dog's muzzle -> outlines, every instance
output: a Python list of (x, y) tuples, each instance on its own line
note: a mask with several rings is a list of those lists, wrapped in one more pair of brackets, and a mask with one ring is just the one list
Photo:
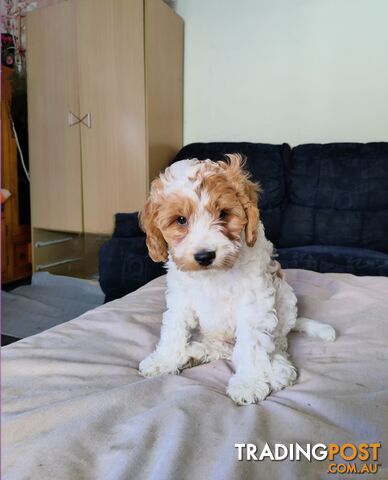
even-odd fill
[(216, 257), (216, 252), (214, 251), (198, 251), (194, 256), (195, 259), (198, 264), (202, 266), (207, 266), (211, 265), (211, 264)]

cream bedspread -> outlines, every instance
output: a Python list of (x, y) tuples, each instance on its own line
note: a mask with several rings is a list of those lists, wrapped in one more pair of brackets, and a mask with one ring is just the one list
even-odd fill
[(300, 314), (332, 324), (339, 334), (336, 343), (326, 343), (294, 333), (290, 337), (290, 352), (299, 370), (299, 378), (295, 385), (269, 397), (260, 405), (236, 407), (224, 392), (231, 370), (229, 362), (220, 361), (186, 370), (181, 375), (144, 379), (137, 372), (138, 363), (153, 349), (158, 339), (164, 303), (165, 277), (159, 278), (132, 294), (91, 311), (72, 321), (2, 349), (2, 480), (41, 480), (216, 479), (302, 479), (338, 478), (327, 472), (328, 461), (237, 461), (236, 443), (255, 443), (260, 451), (266, 443), (340, 443), (381, 442), (379, 461), (381, 465), (378, 475), (343, 475), (339, 478), (388, 478), (388, 278), (354, 276), (343, 274), (322, 274), (299, 270), (287, 270), (286, 275), (298, 295)]

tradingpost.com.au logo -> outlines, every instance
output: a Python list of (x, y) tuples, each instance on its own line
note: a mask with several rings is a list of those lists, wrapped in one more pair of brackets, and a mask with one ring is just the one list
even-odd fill
[(333, 443), (327, 445), (322, 443), (301, 445), (298, 443), (292, 443), (287, 445), (276, 443), (271, 447), (267, 442), (260, 452), (255, 444), (236, 443), (237, 455), (239, 461), (280, 461), (284, 460), (299, 461), (304, 458), (308, 461), (324, 461), (328, 460), (330, 462), (327, 468), (327, 473), (340, 474), (372, 474), (377, 473), (380, 465), (378, 462), (379, 449), (381, 448), (381, 443), (362, 443), (358, 444), (350, 443), (339, 444)]

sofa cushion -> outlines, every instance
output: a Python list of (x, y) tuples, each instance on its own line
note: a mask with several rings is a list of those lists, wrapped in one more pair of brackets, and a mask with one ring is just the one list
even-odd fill
[(357, 143), (307, 144), (294, 148), (287, 169), (287, 191), (288, 203), (285, 213), (278, 245), (282, 247), (309, 245), (327, 245), (351, 247), (362, 247), (388, 253), (388, 142), (361, 144)]
[(103, 244), (99, 252), (99, 279), (101, 288), (106, 296), (105, 301), (109, 301), (123, 296), (130, 292), (135, 290), (155, 278), (166, 272), (161, 264), (154, 263), (149, 256), (145, 240), (145, 235), (139, 226), (137, 213), (118, 213), (116, 217), (115, 230), (112, 238)]
[(115, 226), (112, 238), (126, 238), (143, 237), (145, 242), (145, 239), (146, 235), (140, 227), (139, 222), (139, 212), (133, 212), (129, 213), (115, 213)]
[(328, 246), (311, 245), (311, 246), (284, 248), (279, 248), (277, 252), (279, 256), (278, 259), (283, 268), (294, 268), (311, 270), (323, 273), (329, 272), (346, 273), (357, 275), (388, 276), (388, 254), (366, 249)]
[(247, 169), (251, 172), (253, 181), (260, 182), (263, 190), (260, 200), (261, 218), (266, 229), (266, 234), (269, 239), (275, 243), (277, 243), (280, 231), (285, 200), (286, 196), (285, 169), (291, 153), (291, 150), (288, 144), (277, 145), (257, 143), (239, 142), (214, 142), (212, 143), (195, 143), (185, 146), (177, 155), (174, 161), (177, 161), (189, 158), (219, 160), (223, 159), (225, 154), (232, 153), (240, 153), (247, 157)]

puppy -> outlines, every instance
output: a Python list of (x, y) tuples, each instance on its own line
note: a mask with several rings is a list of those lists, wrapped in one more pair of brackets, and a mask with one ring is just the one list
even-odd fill
[[(222, 358), (232, 360), (235, 372), (228, 382), (227, 392), (236, 404), (249, 404), (262, 401), (271, 391), (277, 391), (292, 384), (297, 376), (296, 370), (287, 357), (287, 335), (293, 329), (327, 340), (335, 340), (335, 331), (331, 326), (308, 319), (297, 318), (297, 301), (292, 289), (286, 282), (279, 263), (273, 257), (273, 245), (266, 239), (263, 226), (259, 218), (258, 200), (259, 186), (250, 180), (241, 155), (234, 154), (219, 162), (193, 160), (184, 160), (173, 164), (152, 183), (150, 196), (140, 215), (141, 225), (147, 236), (147, 244), (151, 258), (157, 262), (167, 262), (167, 309), (163, 317), (160, 340), (155, 351), (140, 363), (140, 372), (145, 376), (168, 374), (178, 374), (181, 369)], [(198, 341), (191, 340), (191, 331), (199, 327), (200, 336)]]

